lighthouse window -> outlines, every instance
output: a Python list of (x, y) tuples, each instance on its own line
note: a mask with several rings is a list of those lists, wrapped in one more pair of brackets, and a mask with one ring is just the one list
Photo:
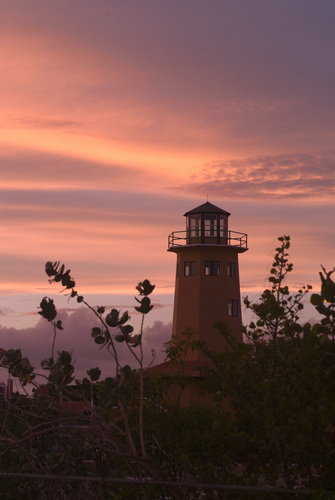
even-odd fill
[(192, 237), (196, 237), (200, 236), (201, 228), (201, 216), (199, 215), (194, 215), (190, 217), (190, 236)]
[(205, 275), (208, 276), (219, 276), (220, 274), (220, 261), (206, 261), (205, 264)]
[(236, 263), (234, 262), (228, 262), (227, 267), (227, 276), (232, 277), (236, 277)]
[(187, 276), (195, 276), (196, 272), (196, 262), (194, 261), (185, 261), (184, 264), (184, 275)]
[(217, 219), (216, 215), (205, 215), (204, 222), (205, 236), (217, 236)]
[(231, 299), (228, 303), (228, 312), (229, 316), (236, 317), (238, 317), (239, 313), (239, 307), (238, 300)]
[(219, 222), (220, 233), (220, 237), (227, 237), (227, 216), (223, 215), (220, 215)]

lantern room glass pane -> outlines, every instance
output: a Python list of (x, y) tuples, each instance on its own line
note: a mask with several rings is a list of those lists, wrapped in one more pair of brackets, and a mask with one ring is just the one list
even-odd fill
[(223, 215), (220, 215), (219, 220), (219, 225), (220, 237), (227, 237), (227, 216)]
[(190, 237), (196, 237), (200, 236), (201, 230), (201, 216), (199, 215), (191, 215), (189, 219), (189, 225)]
[(205, 215), (204, 220), (204, 227), (205, 235), (206, 237), (217, 236), (217, 216), (215, 215)]

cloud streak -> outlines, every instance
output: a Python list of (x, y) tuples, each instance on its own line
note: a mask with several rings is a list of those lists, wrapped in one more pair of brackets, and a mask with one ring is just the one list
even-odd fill
[(187, 190), (194, 193), (208, 193), (214, 196), (220, 195), (229, 198), (257, 198), (261, 200), (277, 200), (286, 199), (295, 201), (311, 199), (323, 200), (333, 197), (335, 193), (335, 151), (323, 154), (288, 154), (261, 156), (253, 158), (211, 162), (200, 169), (193, 177), (189, 184), (181, 186), (181, 190)]

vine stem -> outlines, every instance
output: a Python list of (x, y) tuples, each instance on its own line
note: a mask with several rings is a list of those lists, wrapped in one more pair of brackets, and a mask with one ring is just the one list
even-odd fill
[(120, 364), (119, 364), (117, 352), (111, 335), (110, 334), (109, 327), (97, 311), (88, 303), (84, 300), (83, 301), (84, 305), (89, 308), (99, 320), (103, 326), (109, 334), (110, 345), (112, 348), (112, 353), (109, 349), (109, 352), (111, 352), (113, 358), (116, 364), (116, 374), (120, 373), (119, 372)]
[(142, 314), (141, 327), (140, 331), (141, 335), (140, 350), (140, 368), (139, 372), (140, 376), (140, 397), (139, 420), (139, 424), (140, 436), (141, 448), (143, 457), (147, 457), (145, 444), (144, 433), (144, 421), (143, 417), (144, 403), (144, 381), (143, 358), (143, 346), (142, 342), (143, 336), (144, 314)]
[(54, 351), (56, 338), (57, 332), (57, 328), (55, 323), (53, 321), (52, 323), (54, 331), (53, 340), (51, 350), (51, 359), (54, 360)]

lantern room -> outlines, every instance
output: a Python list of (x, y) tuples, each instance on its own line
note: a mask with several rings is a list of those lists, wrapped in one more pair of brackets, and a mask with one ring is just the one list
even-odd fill
[(189, 211), (184, 214), (186, 218), (186, 231), (177, 231), (170, 234), (169, 239), (169, 250), (174, 250), (174, 248), (184, 245), (231, 245), (239, 248), (239, 252), (247, 251), (247, 234), (235, 232), (228, 229), (228, 219), (230, 213), (208, 202), (206, 202), (198, 207)]
[(228, 229), (228, 221), (229, 213), (207, 202), (204, 204), (184, 214), (187, 219), (186, 220), (187, 240), (188, 244), (197, 243), (227, 243)]

